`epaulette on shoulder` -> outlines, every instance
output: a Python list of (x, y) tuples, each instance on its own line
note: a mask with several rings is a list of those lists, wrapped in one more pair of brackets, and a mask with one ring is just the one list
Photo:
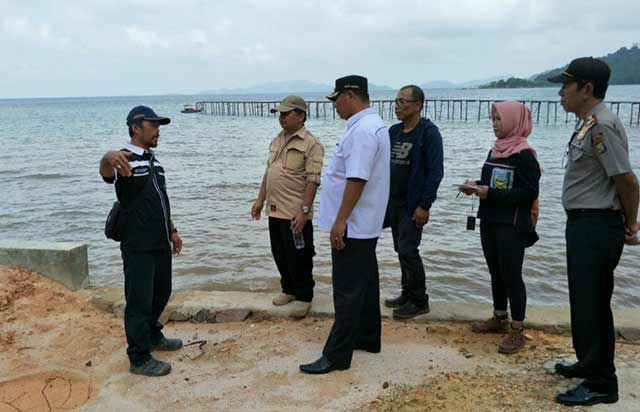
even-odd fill
[(583, 139), (586, 135), (598, 122), (597, 117), (593, 114), (591, 115), (585, 119), (578, 133), (577, 137), (579, 140)]

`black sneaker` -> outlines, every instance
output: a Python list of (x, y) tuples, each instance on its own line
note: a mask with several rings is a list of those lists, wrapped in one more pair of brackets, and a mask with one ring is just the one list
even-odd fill
[(157, 344), (152, 345), (152, 351), (177, 351), (183, 347), (183, 342), (179, 339), (172, 339), (163, 337)]
[(158, 360), (151, 356), (145, 361), (137, 364), (131, 363), (129, 371), (130, 373), (148, 376), (163, 376), (169, 374), (171, 370), (171, 365), (166, 362)]
[(397, 296), (399, 297), (385, 299), (384, 303), (386, 307), (391, 308), (398, 308), (407, 303), (410, 300), (404, 295)]
[(408, 302), (393, 311), (393, 319), (408, 319), (422, 314), (426, 314), (430, 312), (430, 310), (428, 302), (421, 306), (417, 306), (412, 302)]

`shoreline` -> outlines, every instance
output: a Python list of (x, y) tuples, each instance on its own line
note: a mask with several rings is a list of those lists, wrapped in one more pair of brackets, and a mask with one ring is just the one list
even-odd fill
[[(270, 318), (286, 318), (290, 316), (287, 306), (274, 306), (271, 302), (273, 293), (259, 292), (224, 291), (191, 289), (183, 289), (173, 293), (169, 302), (161, 317), (162, 322), (173, 321), (177, 322), (188, 321), (199, 323), (221, 323), (219, 319), (228, 318), (234, 321), (243, 321), (255, 316), (261, 319)], [(484, 320), (491, 316), (493, 309), (491, 304), (430, 301), (431, 312), (399, 323), (418, 324), (438, 322), (467, 323)], [(558, 334), (570, 334), (570, 314), (568, 305), (528, 305), (525, 328)], [(102, 287), (85, 289), (90, 295), (89, 301), (97, 308), (105, 312), (121, 317), (123, 313), (125, 302), (122, 288)], [(619, 337), (628, 341), (640, 341), (640, 308), (613, 308), (615, 324)], [(332, 318), (334, 314), (333, 303), (330, 295), (316, 293), (308, 317)], [(383, 319), (392, 319), (392, 309), (387, 308), (381, 303), (381, 314)]]
[[(486, 315), (485, 308), (478, 306), (464, 314), (452, 304), (433, 302), (433, 312), (414, 322), (382, 320), (382, 350), (380, 354), (355, 351), (351, 369), (322, 376), (302, 375), (297, 365), (317, 359), (332, 323), (328, 296), (317, 296), (311, 316), (301, 320), (289, 320), (286, 308), (271, 306), (269, 294), (226, 292), (175, 293), (166, 313), (184, 317), (184, 321), (169, 321), (164, 331), (168, 336), (181, 338), (187, 346), (178, 352), (155, 353), (157, 357), (172, 364), (172, 373), (162, 378), (149, 378), (129, 374), (122, 320), (113, 314), (122, 309), (120, 289), (85, 289), (73, 292), (35, 272), (0, 265), (0, 350), (0, 410), (21, 411), (153, 412), (165, 409), (176, 412), (223, 411), (334, 412), (338, 411), (397, 412), (492, 412), (503, 410), (514, 412), (566, 412), (574, 410), (553, 403), (554, 395), (575, 385), (576, 381), (564, 379), (550, 372), (555, 361), (573, 359), (570, 337), (537, 329), (526, 330), (527, 344), (519, 353), (507, 356), (496, 353), (502, 335), (473, 334), (465, 319)], [(621, 399), (616, 405), (591, 407), (592, 412), (640, 409), (640, 345), (619, 338), (616, 350)]]

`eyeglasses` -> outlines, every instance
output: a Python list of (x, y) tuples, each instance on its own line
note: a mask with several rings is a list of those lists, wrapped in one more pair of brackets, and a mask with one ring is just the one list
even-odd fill
[(417, 102), (419, 101), (417, 100), (410, 100), (402, 98), (397, 98), (394, 100), (395, 104), (404, 105), (408, 103)]

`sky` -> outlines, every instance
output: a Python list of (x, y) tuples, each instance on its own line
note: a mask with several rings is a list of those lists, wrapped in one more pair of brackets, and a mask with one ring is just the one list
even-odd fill
[(212, 89), (245, 87), (270, 81), (305, 80), (332, 85), (335, 78), (350, 74), (363, 74), (372, 83), (397, 87), (406, 84), (445, 80), (461, 82), (509, 74), (524, 77), (567, 64), (572, 58), (583, 56), (601, 56), (640, 42), (640, 1), (510, 0), (399, 0), (389, 1), (367, 0), (233, 0), (63, 0), (0, 0), (0, 98), (190, 94)]

